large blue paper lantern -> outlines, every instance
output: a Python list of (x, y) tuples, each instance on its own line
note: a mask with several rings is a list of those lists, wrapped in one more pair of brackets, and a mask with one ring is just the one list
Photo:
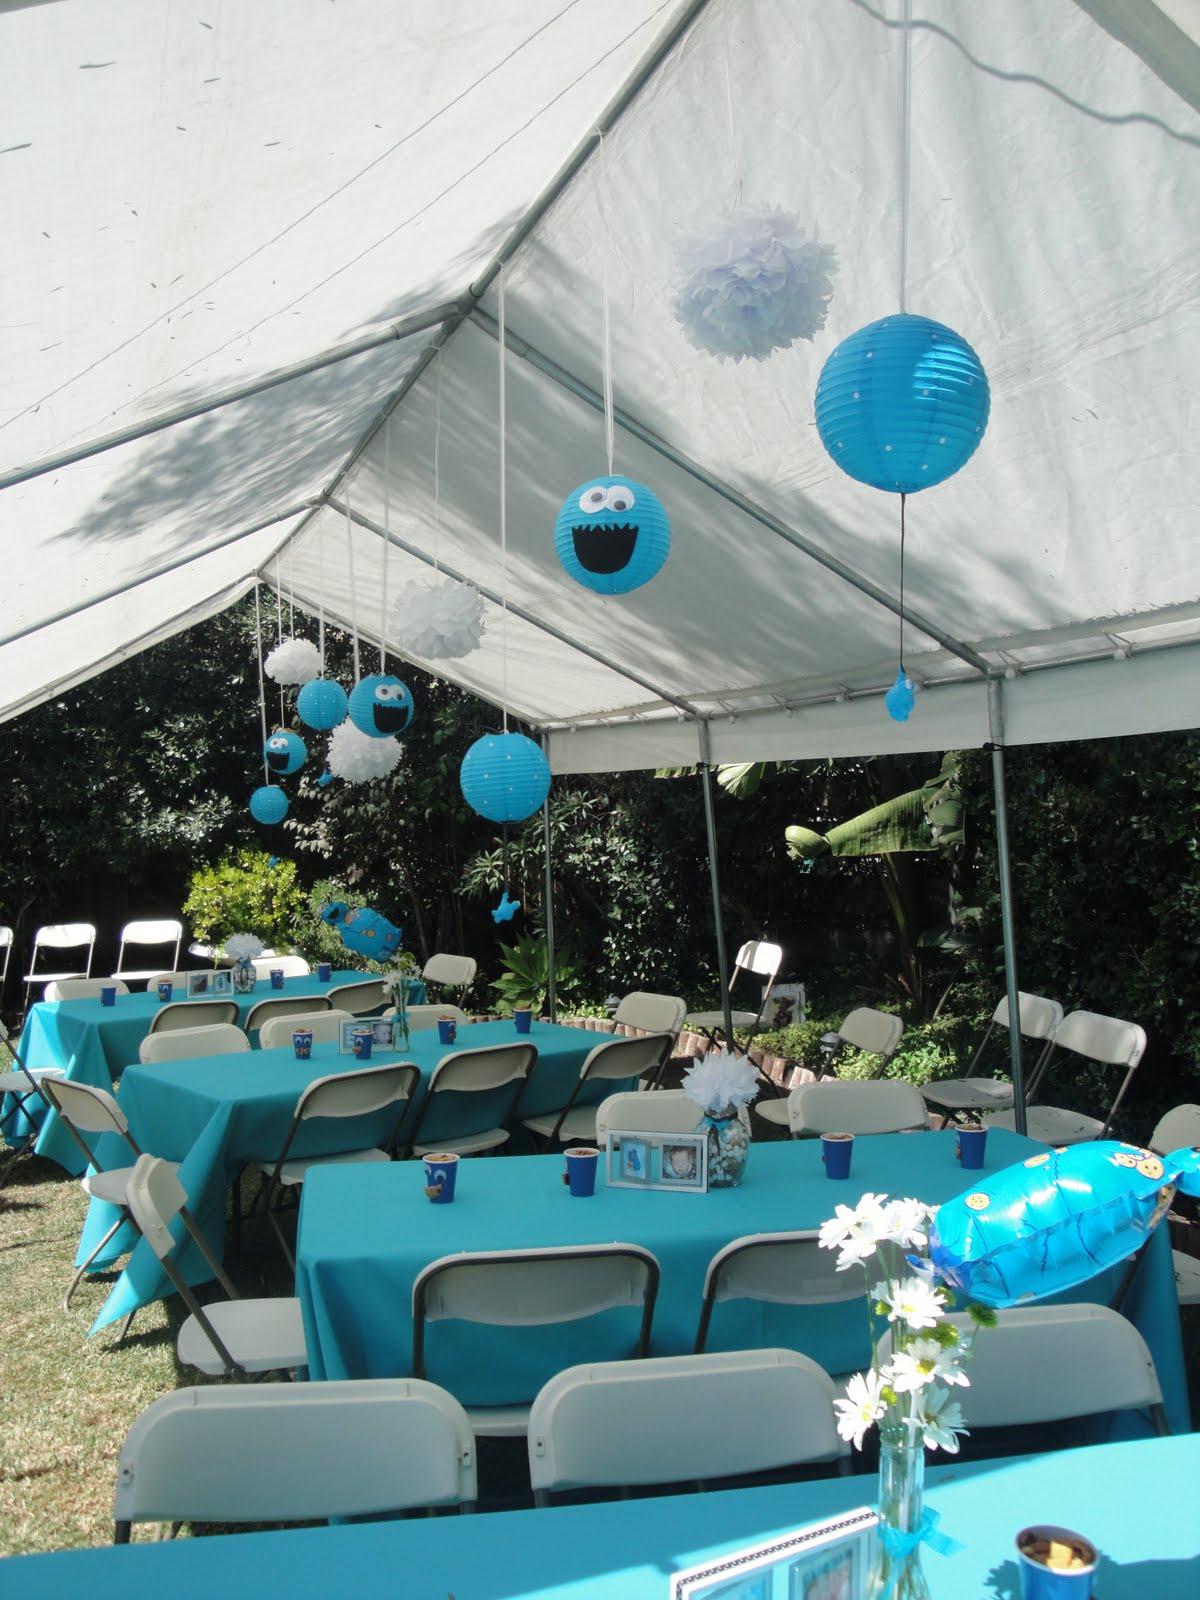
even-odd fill
[(326, 678), (317, 678), (304, 685), (299, 691), (296, 704), (297, 713), (301, 721), (310, 728), (320, 731), (329, 731), (346, 719), (349, 699), (340, 684)]
[(466, 802), (480, 815), (493, 822), (512, 823), (523, 821), (539, 809), (548, 795), (551, 776), (549, 765), (540, 747), (525, 735), (511, 732), (480, 737), (467, 751), (460, 768), (460, 785)]
[(570, 577), (590, 589), (609, 595), (628, 593), (652, 579), (664, 565), (670, 550), (670, 529), (666, 511), (652, 490), (628, 478), (607, 476), (592, 479), (573, 490), (559, 512), (555, 527), (555, 548), (560, 561)]
[(279, 824), (286, 816), (289, 808), (288, 799), (282, 788), (274, 784), (266, 784), (255, 789), (250, 798), (249, 809), (254, 820), (265, 825)]
[(307, 746), (300, 736), (288, 730), (276, 730), (266, 740), (263, 752), (268, 769), (274, 775), (290, 775), (300, 770), (307, 758)]
[(990, 402), (989, 387), (982, 363), (967, 341), (949, 327), (923, 317), (896, 313), (857, 330), (834, 349), (822, 368), (815, 395), (816, 423), (821, 440), (833, 460), (851, 477), (883, 491), (910, 494), (939, 483), (958, 471), (977, 449), (987, 425)]
[(373, 738), (387, 738), (403, 733), (410, 724), (415, 709), (412, 694), (404, 683), (394, 675), (375, 675), (366, 676), (356, 684), (350, 693), (348, 707), (350, 720), (362, 732)]

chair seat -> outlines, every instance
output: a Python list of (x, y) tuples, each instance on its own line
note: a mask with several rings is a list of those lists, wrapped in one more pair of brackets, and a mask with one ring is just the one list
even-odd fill
[[(235, 1360), (251, 1373), (307, 1367), (308, 1359), (299, 1299), (294, 1297), (216, 1302), (205, 1307), (205, 1314)], [(181, 1362), (211, 1376), (222, 1376), (224, 1365), (194, 1316), (189, 1316), (182, 1326), (177, 1343), (177, 1355)]]
[(122, 981), (137, 980), (144, 980), (155, 976), (164, 969), (160, 967), (155, 967), (139, 970), (125, 969), (112, 975), (114, 979), (118, 979)]
[[(1031, 1106), (1026, 1109), (1027, 1133), (1030, 1138), (1052, 1146), (1068, 1146), (1093, 1140), (1099, 1137), (1105, 1127), (1102, 1121), (1068, 1109), (1048, 1106)], [(996, 1112), (986, 1118), (988, 1125), (1015, 1129), (1015, 1110)]]
[(460, 1155), (468, 1155), (499, 1147), (510, 1139), (509, 1131), (498, 1127), (467, 1136), (417, 1144), (413, 1146), (413, 1156), (420, 1157), (437, 1152), (456, 1153)]
[(505, 1406), (474, 1408), (467, 1407), (467, 1416), (473, 1431), (477, 1437), (522, 1437), (527, 1434), (530, 1409), (530, 1405), (511, 1405)]
[(41, 972), (26, 974), (22, 981), (27, 984), (46, 983), (77, 978), (83, 978), (87, 976), (86, 972), (75, 969), (66, 971), (50, 972)]
[(766, 1121), (781, 1126), (788, 1126), (789, 1122), (788, 1101), (787, 1097), (779, 1097), (770, 1099), (754, 1101), (753, 1108), (755, 1113)]
[(1173, 1250), (1172, 1254), (1178, 1299), (1180, 1306), (1200, 1304), (1200, 1259), (1178, 1250)]
[[(28, 1078), (23, 1071), (0, 1074), (0, 1094), (30, 1095), (32, 1091)], [(65, 1076), (65, 1070), (57, 1067), (35, 1067), (30, 1069), (30, 1074), (37, 1082), (46, 1077), (60, 1078)]]
[[(719, 1010), (701, 1013), (688, 1013), (682, 1027), (698, 1031), (702, 1031), (725, 1027), (725, 1013)], [(732, 1010), (731, 1019), (735, 1027), (752, 1028), (758, 1020), (758, 1013), (740, 1010)]]
[[(125, 1205), (128, 1180), (133, 1170), (132, 1165), (87, 1174), (80, 1179), (81, 1188), (91, 1197), (118, 1205)], [(172, 1164), (174, 1170), (178, 1170), (177, 1164)]]
[[(568, 1113), (557, 1136), (559, 1143), (596, 1142), (596, 1106), (577, 1106)], [(559, 1117), (558, 1111), (523, 1119), (523, 1126), (548, 1139), (552, 1136)]]
[[(295, 1185), (303, 1183), (308, 1172), (315, 1167), (346, 1163), (388, 1162), (391, 1158), (386, 1151), (375, 1147), (360, 1150), (286, 1160), (281, 1168), (279, 1180), (282, 1185)], [(257, 1166), (269, 1177), (275, 1172), (275, 1162), (257, 1162)]]
[(1013, 1103), (1013, 1087), (1010, 1083), (990, 1078), (969, 1078), (960, 1080), (949, 1080), (931, 1083), (920, 1090), (927, 1103), (946, 1111), (975, 1110), (996, 1110), (1010, 1108)]

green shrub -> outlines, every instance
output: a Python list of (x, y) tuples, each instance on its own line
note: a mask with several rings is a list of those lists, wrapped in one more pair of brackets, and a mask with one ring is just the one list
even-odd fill
[[(529, 1006), (537, 1012), (544, 1010), (548, 996), (549, 971), (548, 948), (545, 940), (530, 936), (518, 940), (512, 945), (501, 944), (504, 962), (500, 978), (489, 985), (498, 994), (498, 1009), (507, 1013), (519, 1006)], [(568, 954), (556, 950), (556, 999), (569, 1008), (571, 995), (579, 986), (581, 973)]]
[(212, 866), (203, 867), (192, 873), (183, 910), (198, 940), (219, 946), (231, 935), (241, 932), (255, 934), (266, 946), (289, 951), (298, 941), (306, 925), (306, 897), (297, 882), (295, 863), (270, 857), (265, 853), (243, 848)]

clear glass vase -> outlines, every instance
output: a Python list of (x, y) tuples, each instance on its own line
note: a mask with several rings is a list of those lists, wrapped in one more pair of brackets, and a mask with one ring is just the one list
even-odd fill
[(879, 1496), (879, 1524), (874, 1562), (867, 1586), (867, 1600), (929, 1600), (930, 1593), (921, 1565), (921, 1542), (925, 1461), (923, 1440), (904, 1425), (884, 1425), (880, 1429)]
[(738, 1186), (742, 1181), (748, 1157), (750, 1142), (749, 1131), (734, 1108), (728, 1107), (719, 1114), (705, 1116), (708, 1132), (708, 1186), (712, 1188)]
[(249, 959), (235, 962), (232, 971), (232, 981), (234, 992), (241, 994), (247, 994), (254, 991), (257, 981), (257, 974), (252, 962)]

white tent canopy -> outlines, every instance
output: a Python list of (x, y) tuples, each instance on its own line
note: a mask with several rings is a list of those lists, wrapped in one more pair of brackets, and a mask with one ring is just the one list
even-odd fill
[[(1010, 744), (1191, 726), (1200, 685), (1200, 548), (1195, 523), (1200, 16), (1193, 0), (915, 0), (908, 201), (900, 178), (901, 0), (499, 0), (485, 8), (466, 0), (55, 1), (0, 7), (0, 158), (5, 250), (0, 519), (7, 599), (0, 631), (0, 716), (12, 716), (233, 602), (260, 576), (376, 643), (387, 621), (383, 590), (440, 567), (488, 596), (484, 646), (436, 669), (543, 731), (557, 772), (629, 768), (724, 760), (970, 746), (997, 736), (997, 682)], [(891, 723), (880, 701), (899, 659), (897, 502), (841, 475), (816, 438), (812, 395), (822, 362), (842, 337), (898, 307), (901, 222), (907, 234), (907, 308), (953, 325), (982, 355), (993, 391), (988, 436), (966, 470), (909, 501), (905, 662), (924, 687), (910, 723)], [(722, 364), (688, 345), (670, 309), (681, 234), (740, 206), (782, 206), (838, 254), (826, 329), (763, 363)], [(605, 599), (571, 582), (553, 554), (553, 517), (572, 486), (604, 470), (602, 306), (606, 278), (613, 326), (617, 470), (654, 487), (672, 516), (672, 554), (658, 578), (630, 595)], [(505, 262), (508, 559), (499, 545), (498, 263)]]

